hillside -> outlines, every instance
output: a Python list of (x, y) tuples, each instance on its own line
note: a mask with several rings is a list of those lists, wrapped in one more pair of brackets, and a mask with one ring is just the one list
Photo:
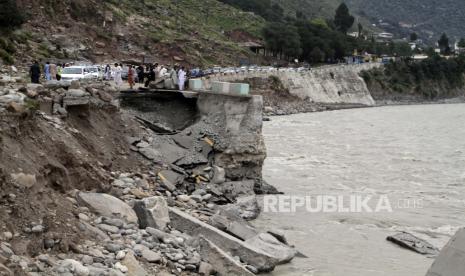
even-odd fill
[(347, 0), (348, 4), (356, 13), (369, 19), (374, 23), (378, 23), (380, 19), (386, 22), (391, 26), (382, 27), (398, 33), (408, 34), (412, 32), (417, 32), (421, 38), (429, 40), (431, 42), (435, 42), (444, 31), (451, 37), (461, 38), (465, 36), (465, 31), (463, 27), (465, 24), (465, 1), (457, 0), (394, 0), (379, 0), (375, 1), (369, 0)]
[[(374, 28), (369, 25), (376, 24), (378, 28), (394, 33), (400, 38), (407, 37), (413, 32), (417, 32), (421, 38), (431, 43), (435, 43), (441, 34), (445, 31), (452, 38), (458, 38), (465, 37), (465, 31), (463, 27), (465, 24), (465, 1), (453, 0), (383, 0), (345, 0), (351, 11), (366, 28)], [(279, 3), (285, 10), (288, 15), (295, 16), (296, 12), (299, 11), (309, 18), (333, 18), (336, 7), (343, 1), (339, 0), (272, 0), (276, 3)], [(381, 19), (384, 24), (379, 24)]]
[[(85, 59), (97, 62), (109, 61), (141, 61), (145, 56), (150, 59), (167, 63), (179, 62), (198, 65), (204, 65), (236, 63), (241, 59), (246, 59), (251, 55), (247, 49), (239, 47), (237, 38), (252, 40), (259, 35), (264, 23), (263, 19), (250, 13), (243, 12), (214, 0), (195, 1), (191, 0), (174, 1), (166, 0), (147, 0), (143, 1), (117, 0), (98, 1), (94, 0), (68, 0), (64, 1), (46, 0), (17, 0), (20, 10), (25, 11), (26, 23), (11, 35), (16, 53), (17, 63), (28, 63), (32, 58)], [(237, 34), (231, 37), (231, 33)]]

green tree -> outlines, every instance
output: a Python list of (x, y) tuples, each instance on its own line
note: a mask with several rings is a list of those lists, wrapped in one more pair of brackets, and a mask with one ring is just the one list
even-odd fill
[(0, 0), (0, 28), (4, 29), (15, 28), (21, 26), (24, 21), (24, 17), (22, 13), (18, 8), (15, 0)]
[(449, 39), (445, 33), (443, 33), (440, 38), (438, 42), (438, 45), (440, 49), (442, 54), (447, 55), (449, 55), (451, 52), (450, 44), (449, 43)]
[(418, 40), (418, 35), (414, 32), (415, 33), (411, 33), (410, 36), (410, 41), (414, 42)]
[(458, 47), (463, 48), (465, 48), (465, 38), (462, 38), (458, 43)]
[(323, 61), (325, 57), (325, 54), (320, 48), (316, 47), (310, 53), (310, 58), (313, 63), (319, 63)]
[(346, 34), (349, 29), (353, 26), (355, 19), (350, 13), (348, 8), (346, 4), (344, 3), (343, 3), (337, 8), (334, 20), (334, 24), (335, 24), (337, 30), (345, 34)]

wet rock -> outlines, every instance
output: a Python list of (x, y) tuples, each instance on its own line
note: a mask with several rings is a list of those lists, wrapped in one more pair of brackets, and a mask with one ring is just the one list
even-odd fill
[(139, 221), (139, 227), (144, 228), (150, 227), (162, 230), (166, 230), (167, 226), (170, 221), (167, 201), (162, 197), (155, 196), (155, 197), (146, 198), (142, 200), (136, 201), (134, 205), (134, 209), (138, 217)]
[(256, 267), (261, 271), (271, 271), (280, 260), (276, 259), (271, 255), (222, 231), (195, 218), (175, 208), (170, 208), (170, 213), (171, 225), (176, 229), (195, 237), (202, 235), (206, 237), (218, 246), (224, 251), (229, 252), (233, 255), (240, 256), (240, 259)]
[[(200, 253), (203, 259), (206, 260), (213, 265), (214, 268), (219, 275), (238, 276), (250, 276), (254, 275), (248, 270), (239, 262), (234, 259), (224, 251), (212, 242), (201, 235), (199, 240), (200, 246)], [(212, 272), (205, 272), (210, 273)], [(205, 274), (203, 275), (209, 275)]]
[(403, 247), (411, 250), (421, 254), (430, 255), (436, 255), (440, 252), (439, 251), (436, 247), (425, 241), (416, 237), (411, 234), (404, 232), (391, 236), (387, 237), (387, 240), (397, 244)]
[(93, 211), (101, 215), (108, 217), (113, 217), (125, 219), (127, 222), (137, 224), (138, 218), (135, 212), (129, 205), (122, 201), (112, 196), (107, 194), (95, 193), (85, 193), (81, 192), (77, 194), (77, 199), (79, 203), (84, 205)]
[(267, 233), (262, 233), (250, 239), (246, 240), (246, 243), (251, 245), (271, 255), (276, 259), (279, 260), (279, 264), (287, 263), (292, 260), (297, 253), (295, 249), (288, 246), (284, 244), (279, 241), (273, 236)]

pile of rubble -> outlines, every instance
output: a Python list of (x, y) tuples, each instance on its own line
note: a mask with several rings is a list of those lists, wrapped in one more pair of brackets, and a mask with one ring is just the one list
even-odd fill
[[(200, 95), (198, 100), (199, 118), (193, 125), (167, 132), (157, 133), (145, 125), (140, 125), (140, 136), (126, 137), (127, 144), (132, 153), (145, 161), (150, 169), (136, 172), (109, 171), (105, 165), (99, 165), (100, 172), (90, 167), (94, 173), (107, 173), (110, 180), (109, 188), (103, 191), (97, 183), (94, 191), (66, 190), (65, 197), (71, 204), (77, 227), (82, 238), (79, 242), (69, 243), (49, 231), (48, 224), (40, 220), (20, 230), (0, 232), (0, 275), (114, 275), (250, 275), (273, 270), (276, 265), (290, 261), (297, 253), (281, 233), (274, 231), (262, 232), (252, 226), (248, 221), (257, 217), (260, 211), (255, 193), (268, 189), (261, 178), (261, 166), (266, 155), (261, 130), (262, 103), (259, 98), (253, 97), (244, 99), (219, 95)], [(73, 83), (50, 82), (43, 85), (33, 84), (4, 83), (0, 103), (2, 114), (40, 114), (58, 128), (72, 129), (65, 120), (71, 113), (95, 108), (117, 110), (120, 103), (115, 98), (116, 89), (109, 83)], [(11, 241), (34, 236), (43, 238), (40, 254), (21, 255)], [(20, 174), (10, 174), (28, 188), (28, 181), (36, 182), (34, 175)], [(62, 226), (72, 228), (71, 223)]]

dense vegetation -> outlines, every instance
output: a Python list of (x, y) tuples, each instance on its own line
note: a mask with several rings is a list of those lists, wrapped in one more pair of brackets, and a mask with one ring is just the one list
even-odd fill
[(463, 90), (465, 87), (465, 55), (461, 55), (457, 57), (448, 59), (441, 57), (437, 54), (432, 57), (422, 61), (415, 61), (408, 59), (387, 64), (384, 69), (375, 69), (368, 71), (362, 72), (362, 76), (369, 86), (375, 86), (383, 90), (388, 94), (418, 95), (431, 100), (439, 98), (454, 96), (457, 90)]
[[(406, 56), (411, 54), (411, 50), (407, 43), (393, 44), (395, 43), (377, 43), (373, 40), (362, 37), (359, 39), (345, 35), (354, 26), (355, 18), (351, 14), (347, 6), (343, 3), (333, 11), (333, 19), (329, 20), (318, 18), (311, 19), (301, 12), (297, 12), (292, 16), (282, 8), (276, 2), (268, 0), (219, 0), (242, 9), (246, 11), (250, 11), (263, 16), (267, 20), (267, 24), (263, 30), (263, 35), (266, 45), (267, 51), (272, 53), (273, 56), (288, 60), (292, 60), (296, 59), (313, 63), (328, 62), (334, 62), (342, 60), (346, 56), (351, 55), (355, 50), (359, 53), (366, 52), (380, 54)], [(357, 27), (361, 35), (363, 30), (363, 26), (359, 23)]]

